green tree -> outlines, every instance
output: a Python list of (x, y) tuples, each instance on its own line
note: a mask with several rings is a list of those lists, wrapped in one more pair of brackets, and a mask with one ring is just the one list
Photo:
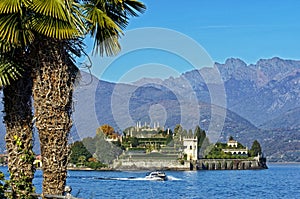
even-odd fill
[(206, 133), (205, 131), (201, 129), (199, 125), (198, 124), (195, 128), (194, 135), (195, 133), (195, 135), (198, 139), (198, 148), (200, 149), (202, 145), (202, 144), (206, 137)]
[(259, 155), (257, 154), (262, 154), (262, 151), (260, 143), (256, 140), (255, 140), (252, 145), (251, 149), (250, 150), (250, 155), (253, 157)]
[(189, 129), (188, 132), (187, 136), (192, 138), (194, 135), (192, 129)]
[(139, 144), (138, 138), (134, 137), (130, 137), (129, 140), (130, 143), (132, 147), (137, 147)]
[(95, 170), (96, 170), (103, 167), (107, 167), (108, 166), (100, 162), (96, 161), (97, 162), (91, 161), (93, 162), (86, 162), (86, 166)]
[(79, 166), (84, 166), (86, 161), (87, 157), (83, 155), (79, 156), (78, 159), (77, 164), (81, 165)]
[(185, 128), (182, 132), (182, 136), (185, 137), (189, 136), (188, 135), (188, 133), (186, 129)]
[(104, 133), (100, 132), (100, 133), (96, 135), (96, 150), (95, 154), (98, 161), (103, 163), (108, 164), (112, 163), (114, 159), (116, 159), (122, 152), (121, 148), (119, 147), (118, 147), (112, 143), (105, 140), (105, 136)]
[(74, 164), (77, 164), (79, 159), (79, 157), (84, 156), (85, 158), (85, 160), (90, 158), (92, 157), (91, 153), (87, 150), (82, 141), (77, 141), (73, 143), (70, 148), (70, 162)]
[(177, 136), (181, 135), (183, 130), (182, 126), (179, 124), (177, 124), (174, 129), (174, 135)]
[(92, 138), (93, 137), (86, 137), (88, 138), (84, 138), (82, 141), (82, 142), (88, 151), (93, 155), (96, 151), (96, 144), (97, 140), (96, 137)]
[(170, 135), (167, 135), (166, 141), (166, 145), (169, 146), (174, 146), (173, 138), (172, 134), (168, 134)]

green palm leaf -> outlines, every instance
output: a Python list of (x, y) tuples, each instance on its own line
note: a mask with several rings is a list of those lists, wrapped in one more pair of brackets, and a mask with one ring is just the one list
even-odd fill
[(0, 41), (7, 43), (9, 43), (15, 45), (26, 45), (30, 43), (34, 40), (34, 34), (29, 29), (25, 29), (24, 26), (26, 26), (26, 24), (22, 24), (21, 20), (19, 18), (17, 13), (13, 14), (5, 15), (0, 15)]
[(33, 0), (29, 7), (35, 14), (31, 18), (32, 25), (32, 29), (43, 35), (61, 40), (62, 39), (72, 39), (79, 36), (83, 35), (86, 31), (84, 27), (84, 23), (82, 17), (81, 9), (81, 5), (71, 0), (67, 1), (63, 0)]
[(29, 6), (29, 10), (30, 9), (36, 13), (53, 18), (58, 19), (65, 21), (70, 21), (70, 17), (66, 7), (65, 0), (32, 0), (32, 2)]
[(80, 34), (74, 25), (66, 21), (63, 21), (56, 19), (43, 16), (39, 16), (41, 17), (36, 17), (32, 18), (32, 29), (39, 33), (44, 35), (48, 37), (54, 38), (62, 40), (63, 39), (71, 39), (80, 36)]
[(122, 1), (124, 5), (124, 10), (126, 13), (126, 15), (128, 15), (136, 17), (138, 16), (138, 13), (144, 13), (145, 9), (146, 11), (146, 6), (142, 3), (136, 0), (124, 0)]
[(119, 43), (119, 37), (116, 32), (115, 35), (111, 34), (114, 31), (111, 31), (103, 29), (98, 29), (96, 34), (95, 37), (96, 39), (94, 45), (94, 49), (93, 53), (97, 54), (98, 52), (102, 57), (104, 53), (108, 56), (112, 56), (117, 54), (121, 49), (121, 47)]
[(120, 50), (120, 45), (118, 40), (123, 33), (122, 31), (128, 24), (129, 16), (138, 16), (138, 13), (143, 13), (145, 9), (145, 5), (139, 1), (133, 0), (93, 0), (89, 1), (85, 1), (86, 15), (87, 20), (90, 24), (88, 31), (90, 32), (91, 36), (95, 38), (94, 49), (93, 53), (99, 53), (102, 57), (104, 53), (109, 56), (117, 54)]
[(10, 45), (12, 44), (0, 42), (0, 54), (2, 54), (3, 52), (3, 54), (11, 51), (13, 47), (13, 45)]
[(108, 18), (107, 14), (100, 9), (93, 5), (86, 5), (86, 18), (89, 23), (89, 29), (88, 29), (92, 37), (95, 37), (94, 49), (93, 53), (100, 53), (102, 56), (104, 53), (109, 56), (117, 54), (120, 50), (120, 46), (118, 42), (119, 37), (122, 32), (121, 28), (109, 17)]
[(1, 60), (0, 63), (0, 87), (5, 86), (10, 84), (11, 80), (15, 80), (21, 76), (21, 71), (23, 71), (23, 69), (14, 63), (11, 63), (7, 61), (3, 60)]
[(71, 21), (77, 29), (79, 34), (82, 35), (84, 35), (87, 31), (87, 29), (84, 20), (84, 7), (80, 4), (73, 1), (67, 1), (67, 10), (68, 8), (71, 14)]
[(23, 3), (19, 0), (1, 0), (0, 3), (0, 13), (8, 14), (13, 13), (21, 12), (21, 3)]

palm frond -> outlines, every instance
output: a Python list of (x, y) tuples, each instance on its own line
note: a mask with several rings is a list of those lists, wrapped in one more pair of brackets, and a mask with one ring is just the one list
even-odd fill
[(7, 14), (21, 12), (21, 5), (22, 1), (18, 0), (1, 0), (0, 3), (0, 13), (3, 14)]
[(53, 18), (65, 21), (69, 21), (70, 19), (68, 11), (66, 7), (65, 0), (32, 0), (32, 2), (29, 6), (29, 10), (30, 9), (36, 13)]
[(119, 40), (119, 36), (117, 34), (113, 35), (111, 33), (109, 30), (101, 29), (97, 31), (97, 32), (93, 50), (93, 54), (98, 54), (98, 53), (102, 56), (104, 55), (111, 56), (115, 55), (120, 52), (121, 48), (121, 47), (118, 40)]
[(86, 13), (86, 18), (89, 23), (88, 22), (89, 26), (88, 32), (89, 31), (92, 37), (95, 37), (94, 48), (93, 53), (100, 53), (101, 57), (104, 53), (105, 54), (109, 56), (117, 54), (120, 50), (120, 46), (118, 42), (119, 37), (122, 33), (122, 29), (104, 12), (100, 9), (94, 5), (86, 5), (85, 9)]
[(21, 77), (21, 73), (23, 70), (22, 68), (14, 63), (9, 62), (6, 60), (1, 59), (0, 62), (0, 86), (6, 86), (10, 84), (12, 80), (15, 80)]
[(117, 54), (120, 50), (120, 45), (118, 40), (123, 33), (122, 30), (127, 27), (130, 16), (138, 16), (139, 13), (143, 13), (146, 8), (144, 4), (136, 0), (92, 0), (90, 1), (85, 1), (86, 13), (87, 20), (90, 25), (88, 31), (90, 32), (91, 36), (95, 38), (94, 47), (93, 53), (99, 53), (102, 57), (104, 53), (109, 56)]
[(26, 24), (24, 22), (22, 25), (22, 20), (20, 20), (19, 15), (16, 13), (12, 14), (8, 14), (4, 15), (5, 14), (0, 15), (0, 41), (4, 43), (10, 43), (10, 44), (18, 46), (18, 45), (22, 45), (26, 46), (34, 40), (34, 35), (30, 29), (25, 28)]
[(80, 5), (82, 4), (77, 3), (74, 1), (67, 1), (67, 9), (70, 10), (71, 16), (70, 14), (71, 19), (70, 21), (72, 22), (77, 29), (79, 34), (82, 35), (84, 35), (87, 31), (86, 25), (84, 19), (85, 21), (84, 10), (84, 6)]
[(48, 37), (49, 37), (61, 40), (64, 39), (71, 39), (81, 35), (80, 34), (74, 24), (67, 22), (69, 21), (64, 21), (44, 16), (39, 16), (41, 17), (33, 17), (32, 20), (32, 29), (39, 33)]
[(14, 46), (8, 43), (5, 43), (0, 41), (0, 54), (3, 54), (11, 51), (13, 47)]
[(90, 31), (93, 31), (92, 35), (97, 27), (102, 28), (111, 28), (116, 29), (116, 30), (121, 32), (122, 31), (110, 17), (104, 11), (93, 5), (86, 5), (86, 18), (91, 24)]
[(124, 8), (125, 13), (126, 11), (126, 15), (137, 17), (140, 14), (144, 13), (146, 9), (146, 7), (143, 3), (136, 0), (123, 0)]

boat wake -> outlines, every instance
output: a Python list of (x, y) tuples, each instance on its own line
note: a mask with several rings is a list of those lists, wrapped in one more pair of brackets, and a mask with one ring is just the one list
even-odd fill
[[(158, 181), (154, 179), (151, 179), (144, 177), (143, 178), (139, 177), (134, 177), (122, 178), (106, 177), (96, 177), (92, 179), (103, 180), (110, 180), (125, 181)], [(168, 176), (167, 179), (169, 181), (174, 181), (181, 180), (181, 179), (173, 177), (174, 176)]]
[(171, 176), (169, 176), (168, 175), (167, 180), (172, 181), (177, 181), (182, 180), (182, 179)]

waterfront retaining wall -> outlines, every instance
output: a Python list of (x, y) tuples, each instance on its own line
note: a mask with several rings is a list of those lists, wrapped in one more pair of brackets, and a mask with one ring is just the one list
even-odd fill
[(183, 164), (177, 160), (165, 159), (152, 159), (148, 158), (142, 159), (143, 158), (137, 159), (125, 158), (127, 159), (123, 159), (115, 160), (112, 167), (117, 170), (239, 170), (262, 169), (267, 169), (267, 167), (265, 159), (258, 160), (232, 159), (202, 159), (195, 161), (185, 161)]
[(197, 165), (197, 169), (202, 170), (240, 170), (259, 169), (266, 169), (267, 167), (265, 160), (263, 160), (263, 159), (259, 161), (255, 160), (232, 159), (200, 159), (202, 160), (198, 160), (196, 164)]
[(136, 160), (130, 159), (121, 159), (114, 161), (113, 166), (114, 169), (119, 170), (190, 170), (190, 163), (185, 161), (182, 165), (178, 160), (171, 160), (165, 159), (167, 160), (159, 159), (161, 160), (149, 159), (140, 159)]

